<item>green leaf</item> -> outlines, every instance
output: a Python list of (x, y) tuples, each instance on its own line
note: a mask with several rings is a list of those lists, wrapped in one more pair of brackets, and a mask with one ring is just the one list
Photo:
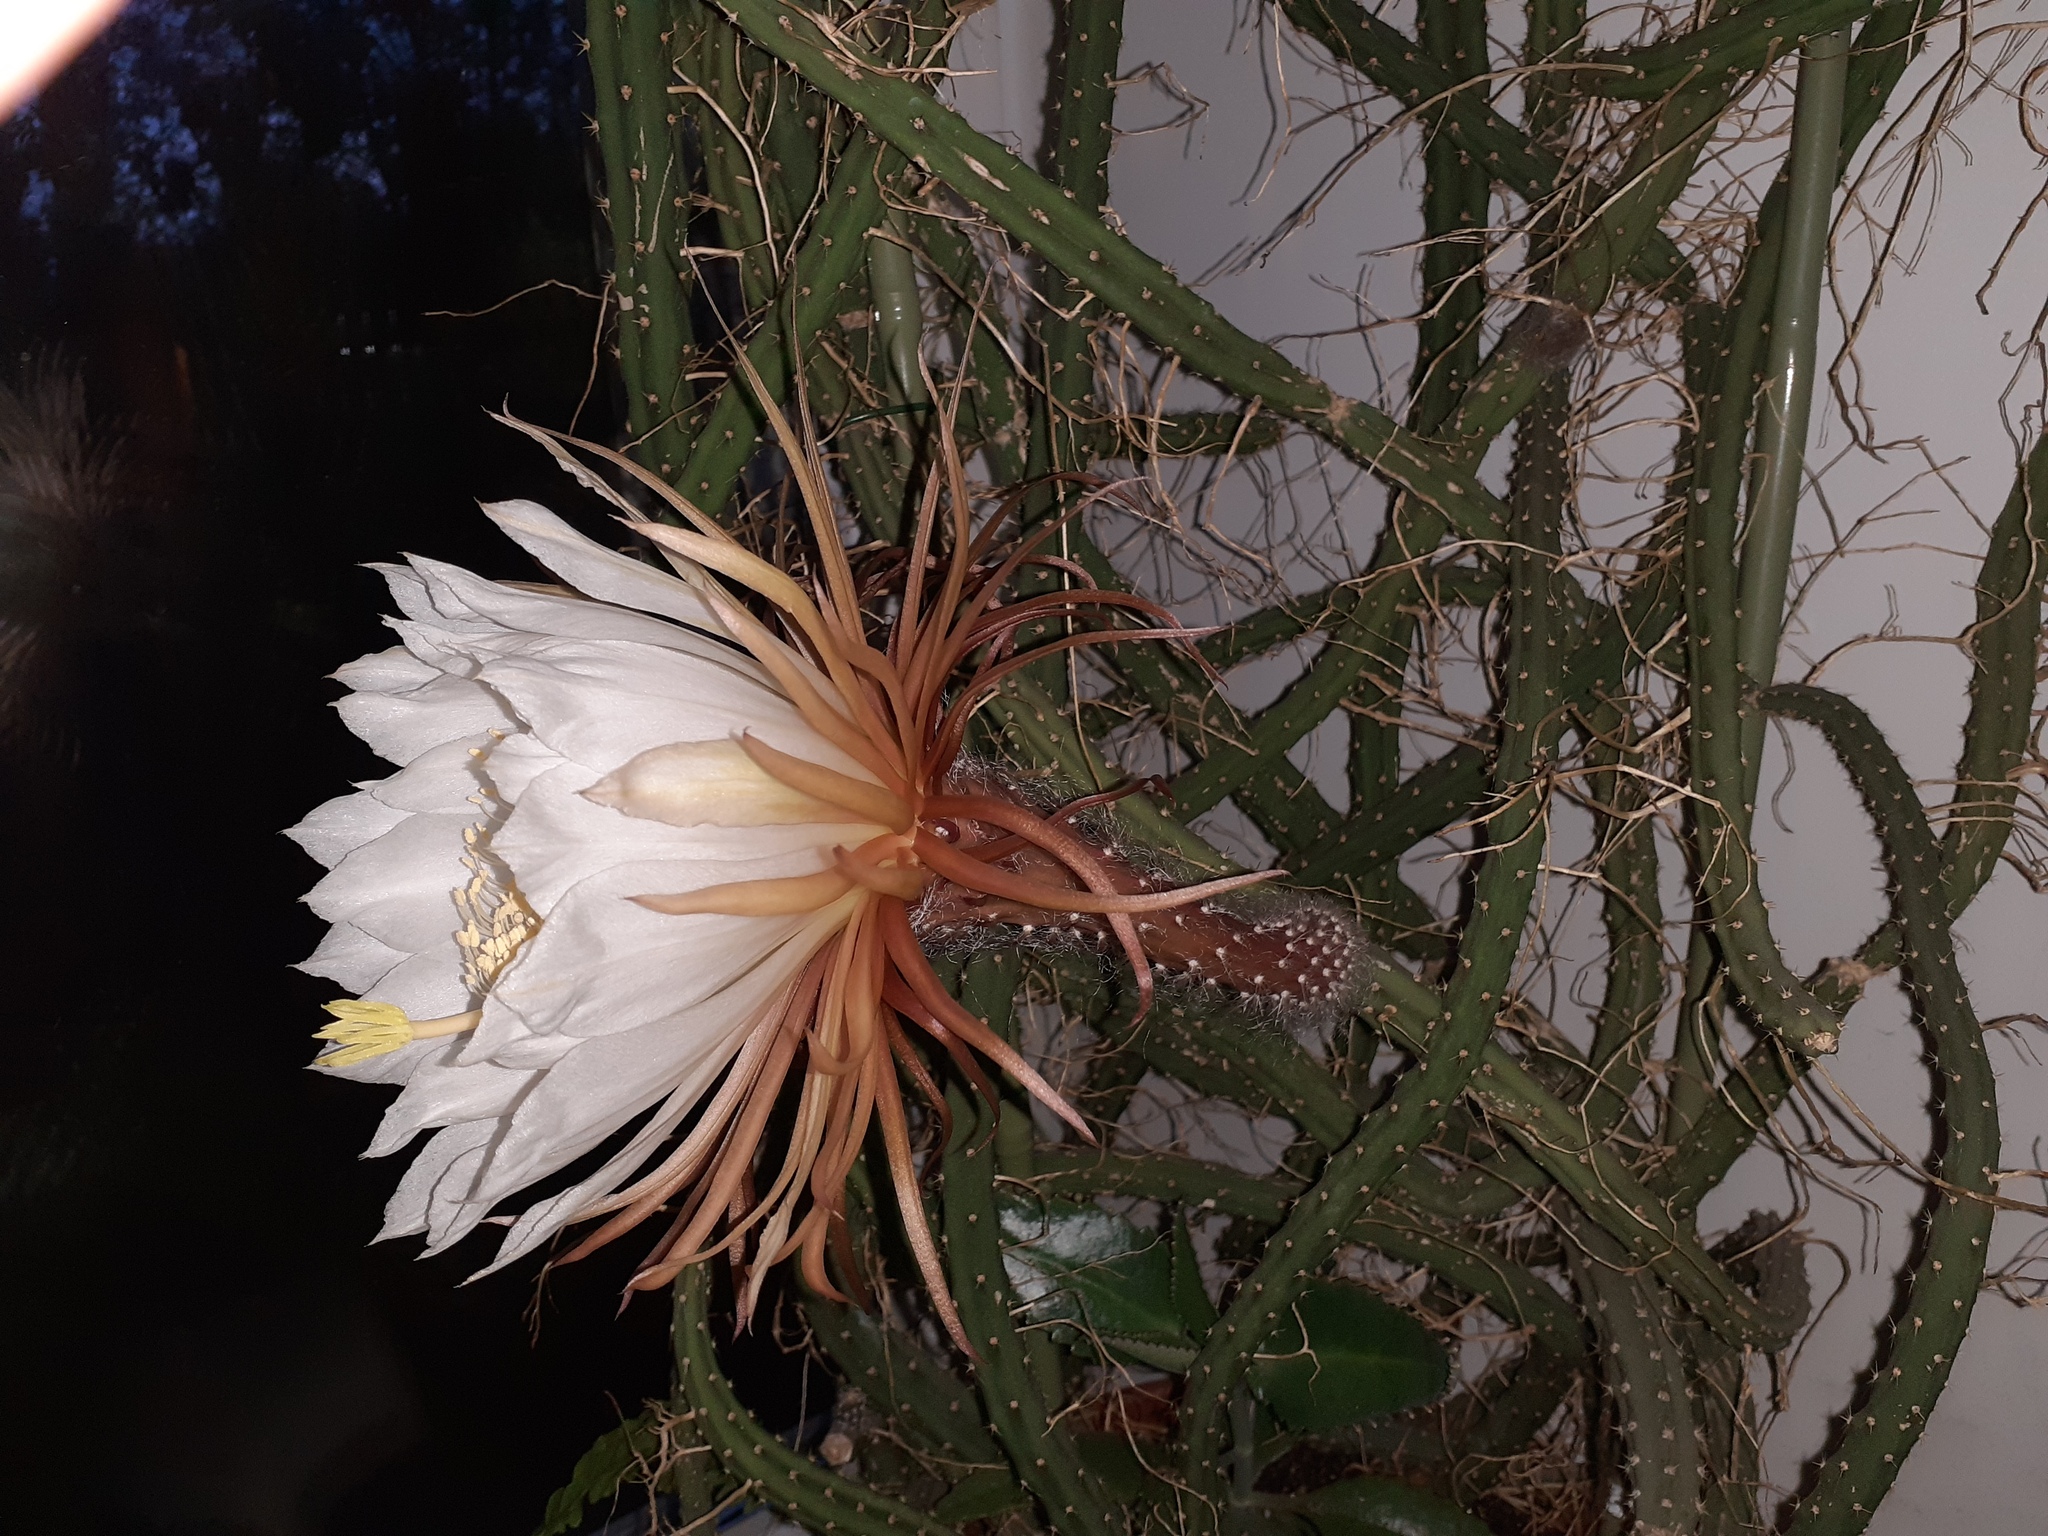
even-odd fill
[(1355, 1286), (1330, 1282), (1311, 1283), (1294, 1307), (1293, 1317), (1279, 1322), (1249, 1374), (1253, 1389), (1289, 1430), (1318, 1433), (1436, 1400), (1448, 1382), (1449, 1362), (1445, 1350), (1417, 1321)]
[(1356, 1478), (1333, 1484), (1292, 1500), (1292, 1507), (1311, 1521), (1320, 1536), (1488, 1536), (1488, 1527), (1453, 1502), (1389, 1478)]
[(659, 1455), (659, 1436), (652, 1423), (652, 1412), (646, 1412), (627, 1420), (598, 1439), (575, 1464), (570, 1481), (551, 1496), (536, 1536), (562, 1536), (582, 1525), (587, 1507), (612, 1500), (621, 1484)]
[(1184, 1312), (1185, 1290), (1176, 1291), (1172, 1240), (1143, 1230), (1100, 1207), (1055, 1200), (1041, 1200), (1005, 1191), (998, 1198), (1006, 1274), (1032, 1322), (1069, 1322), (1112, 1345), (1123, 1342), (1191, 1349)]

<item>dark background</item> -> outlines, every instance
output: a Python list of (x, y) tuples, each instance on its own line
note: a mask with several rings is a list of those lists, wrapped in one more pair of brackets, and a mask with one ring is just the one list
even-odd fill
[[(549, 287), (478, 318), (431, 317), (429, 310), (479, 310), (548, 280), (596, 291), (603, 254), (592, 224), (580, 7), (551, 0), (135, 0), (119, 23), (0, 131), (0, 381), (82, 372), (95, 442), (118, 463), (107, 505), (90, 518), (0, 500), (0, 632), (35, 642), (35, 688), (0, 672), (0, 798), (0, 1321), (0, 1522), (12, 1529), (115, 1528), (145, 1536), (343, 1536), (347, 1533), (526, 1533), (589, 1441), (668, 1387), (665, 1305), (649, 1299), (614, 1317), (628, 1246), (555, 1275), (539, 1300), (532, 1263), (463, 1288), (488, 1240), (421, 1264), (415, 1238), (366, 1249), (403, 1160), (357, 1161), (388, 1093), (305, 1071), (330, 984), (290, 971), (322, 931), (296, 899), (319, 872), (278, 830), (380, 766), (328, 710), (337, 664), (386, 643), (382, 584), (359, 563), (412, 549), (500, 576), (534, 576), (473, 510), (477, 498), (576, 499), (534, 447), (484, 418), (486, 405), (566, 426), (591, 382), (596, 303)], [(774, 1394), (789, 1365), (757, 1338), (733, 1374)], [(593, 436), (616, 429), (615, 385), (599, 366), (580, 423)]]

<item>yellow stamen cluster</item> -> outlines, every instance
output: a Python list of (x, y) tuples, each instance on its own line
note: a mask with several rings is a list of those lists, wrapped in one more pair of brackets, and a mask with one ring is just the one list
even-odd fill
[[(463, 925), (453, 936), (460, 952), (464, 983), (473, 994), (482, 995), (520, 947), (541, 925), (481, 845), (482, 827), (470, 827), (463, 834), (468, 850), (461, 861), (472, 877), (450, 894)], [(476, 1027), (482, 1015), (479, 1009), (428, 1021), (412, 1021), (402, 1008), (385, 1001), (343, 999), (323, 1005), (334, 1019), (314, 1035), (338, 1047), (317, 1057), (315, 1065), (338, 1069), (400, 1049), (416, 1040), (465, 1033)]]
[(463, 925), (453, 936), (461, 953), (464, 981), (473, 995), (482, 996), (519, 948), (540, 927), (540, 920), (532, 913), (507, 876), (503, 875), (480, 845), (482, 828), (470, 827), (464, 833), (469, 850), (462, 860), (472, 877), (451, 894)]

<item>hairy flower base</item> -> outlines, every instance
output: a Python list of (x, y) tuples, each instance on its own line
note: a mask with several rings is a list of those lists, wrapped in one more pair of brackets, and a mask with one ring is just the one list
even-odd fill
[[(1139, 914), (1135, 926), (1156, 982), (1183, 981), (1231, 991), (1251, 1011), (1311, 1024), (1342, 1016), (1356, 1003), (1364, 941), (1353, 917), (1325, 900), (1271, 888), (1222, 893), (1192, 904), (1155, 851), (1132, 846), (1095, 808), (1111, 796), (1089, 795), (1052, 808), (1047, 819), (1068, 826), (1118, 891), (1162, 903), (1159, 910)], [(1115, 939), (1102, 915), (1046, 898), (1029, 903), (942, 880), (933, 882), (912, 918), (920, 938), (953, 951), (977, 933), (997, 943), (1021, 940), (1047, 948), (1104, 951)], [(1062, 883), (1065, 869), (1039, 847), (1007, 832), (989, 813), (991, 801), (1001, 808), (1003, 822), (1035, 810), (1043, 791), (1025, 802), (1020, 788), (986, 765), (977, 765), (963, 787), (931, 806), (952, 811), (950, 838), (962, 854), (1010, 871), (1040, 887)]]

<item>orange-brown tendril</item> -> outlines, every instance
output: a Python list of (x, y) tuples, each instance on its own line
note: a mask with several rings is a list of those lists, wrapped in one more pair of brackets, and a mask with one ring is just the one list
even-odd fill
[[(611, 462), (676, 510), (689, 528), (636, 522), (819, 734), (873, 776), (864, 780), (742, 737), (739, 744), (765, 774), (854, 820), (888, 829), (858, 847), (833, 849), (831, 867), (815, 874), (632, 898), (657, 913), (812, 914), (798, 942), (815, 946), (794, 981), (757, 1014), (720, 1086), (660, 1165), (582, 1215), (608, 1218), (561, 1260), (575, 1260), (666, 1210), (672, 1222), (629, 1283), (630, 1292), (665, 1287), (684, 1266), (725, 1251), (738, 1266), (742, 1317), (755, 1307), (768, 1268), (794, 1256), (807, 1283), (828, 1297), (867, 1290), (850, 1265), (844, 1186), (872, 1123), (878, 1122), (907, 1238), (938, 1317), (961, 1350), (974, 1354), (953, 1306), (919, 1192), (919, 1150), (896, 1073), (907, 1074), (941, 1142), (952, 1130), (941, 1087), (912, 1041), (920, 1031), (944, 1051), (978, 1095), (995, 1097), (977, 1058), (998, 1066), (1091, 1142), (1091, 1129), (1008, 1042), (947, 992), (920, 943), (910, 912), (933, 901), (1020, 924), (1078, 916), (1112, 936), (1133, 969), (1145, 1008), (1154, 988), (1146, 920), (1272, 877), (1270, 870), (1168, 890), (1096, 848), (1068, 822), (1076, 809), (1117, 797), (1100, 795), (1045, 817), (997, 793), (946, 791), (971, 716), (1010, 670), (1055, 651), (1122, 640), (1195, 638), (1148, 600), (1095, 588), (1076, 567), (1039, 551), (1060, 521), (1039, 526), (996, 559), (998, 539), (1024, 495), (1012, 493), (978, 531), (945, 410), (939, 467), (926, 486), (900, 580), (900, 607), (878, 648), (839, 531), (814, 437), (793, 427), (748, 374), (790, 463), (812, 529), (817, 565), (811, 591), (751, 553), (665, 483), (610, 450), (525, 427), (592, 488), (611, 494), (567, 455), (568, 444)], [(762, 1139), (772, 1108), (800, 1057), (803, 1064), (794, 1124), (778, 1170), (760, 1193)], [(1031, 566), (1069, 572), (1078, 585), (1006, 602), (1016, 575)], [(1055, 627), (1068, 632), (1020, 647), (1020, 631), (1038, 636)], [(1102, 481), (1062, 476), (1102, 495)]]

